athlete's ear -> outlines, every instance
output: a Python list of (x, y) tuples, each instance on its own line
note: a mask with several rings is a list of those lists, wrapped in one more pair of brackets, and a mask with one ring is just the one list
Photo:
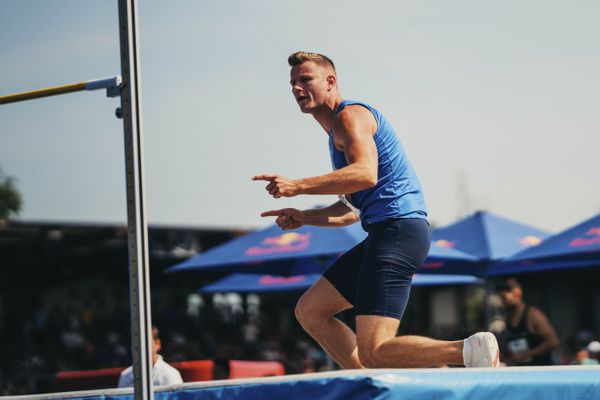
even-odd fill
[(328, 90), (330, 90), (334, 88), (336, 84), (337, 80), (336, 76), (332, 74), (331, 74), (327, 76), (326, 79), (328, 83)]

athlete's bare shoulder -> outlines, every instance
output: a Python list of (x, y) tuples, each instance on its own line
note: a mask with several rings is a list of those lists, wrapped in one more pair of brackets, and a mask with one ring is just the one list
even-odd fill
[(354, 124), (358, 123), (364, 125), (376, 125), (375, 119), (371, 111), (367, 108), (359, 104), (354, 104), (346, 106), (341, 112), (339, 112), (336, 116), (334, 120), (334, 128), (336, 124), (340, 124), (344, 126), (348, 124)]
[(345, 151), (351, 143), (358, 144), (364, 148), (370, 147), (374, 144), (372, 138), (377, 128), (376, 122), (371, 112), (365, 107), (358, 105), (351, 105), (344, 108), (341, 112), (337, 114), (333, 122), (333, 139), (335, 147), (340, 151)]
[(376, 120), (370, 110), (363, 106), (359, 105), (350, 105), (345, 107), (342, 111), (338, 113), (334, 119), (333, 124), (334, 139), (336, 144), (345, 139), (343, 138), (349, 136), (352, 137), (367, 135), (372, 136), (375, 132), (377, 128)]

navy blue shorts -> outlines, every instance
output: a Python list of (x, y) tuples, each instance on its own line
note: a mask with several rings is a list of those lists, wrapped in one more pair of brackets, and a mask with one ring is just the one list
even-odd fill
[(356, 310), (356, 315), (378, 315), (401, 319), (408, 301), (413, 274), (421, 266), (428, 254), (431, 241), (428, 222), (423, 219), (410, 218), (412, 219), (392, 219), (368, 225), (368, 235), (366, 239), (340, 257), (323, 275)]

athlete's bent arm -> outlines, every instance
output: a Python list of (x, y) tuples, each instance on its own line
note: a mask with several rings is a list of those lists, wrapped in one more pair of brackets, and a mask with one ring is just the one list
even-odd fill
[(275, 221), (282, 230), (289, 230), (296, 229), (304, 225), (309, 225), (327, 227), (338, 227), (350, 225), (358, 221), (359, 217), (348, 207), (343, 202), (339, 201), (329, 206), (322, 208), (305, 210), (303, 211), (292, 208), (288, 208), (263, 212), (260, 216), (264, 217), (273, 216), (277, 217)]
[(378, 126), (370, 111), (361, 106), (349, 106), (340, 112), (334, 121), (333, 130), (333, 136), (334, 145), (344, 152), (348, 166), (318, 177), (299, 179), (300, 193), (305, 194), (337, 194), (354, 193), (375, 186), (377, 182), (378, 158), (377, 148), (373, 136)]
[(359, 216), (346, 205), (343, 202), (339, 201), (329, 206), (323, 208), (304, 210), (303, 212), (305, 220), (305, 225), (309, 225), (327, 227), (337, 227), (350, 225), (359, 221)]

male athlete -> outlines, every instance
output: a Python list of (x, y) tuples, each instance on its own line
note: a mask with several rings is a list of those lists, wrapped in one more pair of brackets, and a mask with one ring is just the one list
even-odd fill
[[(301, 325), (342, 368), (365, 368), (424, 367), (438, 365), (464, 365), (468, 367), (498, 367), (499, 353), (495, 336), (488, 332), (480, 332), (463, 341), (441, 341), (419, 336), (396, 336), (408, 300), (413, 273), (424, 261), (429, 251), (430, 237), (426, 211), (420, 184), (392, 127), (382, 114), (368, 104), (342, 99), (338, 90), (335, 66), (329, 58), (321, 54), (297, 52), (289, 57), (292, 93), (302, 112), (312, 115), (329, 136), (329, 148), (334, 171), (324, 175), (296, 180), (273, 174), (257, 175), (251, 179), (268, 181), (266, 189), (274, 198), (289, 197), (305, 194), (339, 195), (341, 200), (325, 208), (301, 211), (291, 208), (263, 212), (262, 217), (275, 216), (277, 224), (284, 230), (295, 229), (303, 225), (344, 226), (360, 221), (368, 235), (366, 239), (339, 258), (301, 298), (296, 307), (295, 314)], [(339, 312), (354, 307), (356, 312), (356, 333), (333, 316)]]

